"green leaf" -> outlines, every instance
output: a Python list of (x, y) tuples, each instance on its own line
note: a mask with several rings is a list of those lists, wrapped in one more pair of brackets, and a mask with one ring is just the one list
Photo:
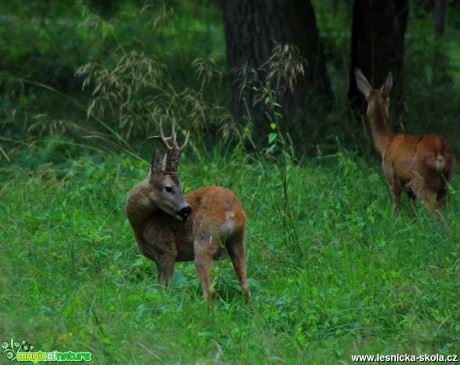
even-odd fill
[(276, 146), (276, 144), (273, 144), (268, 148), (267, 153), (270, 154), (275, 150)]
[(271, 123), (270, 126), (272, 130), (275, 130), (277, 126), (276, 123)]
[(275, 133), (270, 133), (268, 136), (269, 145), (270, 144), (272, 144), (277, 137), (277, 134)]

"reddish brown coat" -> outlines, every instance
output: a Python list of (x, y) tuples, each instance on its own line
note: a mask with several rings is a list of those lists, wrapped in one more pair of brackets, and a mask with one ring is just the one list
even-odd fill
[(370, 120), (374, 144), (382, 159), (382, 167), (390, 188), (391, 196), (395, 206), (395, 214), (399, 213), (401, 192), (406, 191), (411, 199), (420, 198), (426, 208), (430, 213), (433, 209), (443, 211), (453, 170), (456, 162), (454, 154), (445, 137), (432, 134), (420, 136), (398, 133), (391, 133), (386, 126), (389, 109), (389, 95), (392, 85), (392, 77), (390, 72), (384, 85), (379, 89), (374, 89), (359, 69), (356, 69), (355, 76), (358, 88), (366, 98), (368, 103), (367, 115)]
[[(179, 261), (194, 261), (205, 298), (210, 302), (212, 298), (210, 271), (211, 261), (225, 258), (228, 252), (242, 288), (242, 292), (249, 299), (251, 295), (246, 279), (246, 262), (244, 240), (246, 225), (246, 215), (241, 203), (232, 191), (223, 187), (211, 186), (201, 188), (184, 196), (177, 171), (177, 167), (181, 150), (186, 146), (178, 148), (175, 138), (174, 125), (172, 137), (165, 138), (161, 132), (161, 139), (168, 152), (164, 159), (157, 151), (152, 164), (150, 176), (136, 185), (129, 194), (126, 203), (126, 212), (141, 253), (156, 263), (159, 282), (168, 285), (173, 275), (175, 263)], [(167, 143), (172, 140), (172, 147)]]

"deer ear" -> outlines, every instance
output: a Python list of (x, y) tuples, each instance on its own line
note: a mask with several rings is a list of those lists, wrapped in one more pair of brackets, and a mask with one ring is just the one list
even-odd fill
[(355, 68), (355, 78), (357, 86), (360, 91), (365, 97), (367, 99), (369, 98), (372, 88), (372, 87), (364, 75), (359, 68)]
[(389, 96), (390, 93), (393, 85), (393, 79), (392, 74), (390, 71), (389, 73), (383, 86), (382, 85), (382, 90), (385, 95), (388, 96)]
[(158, 174), (156, 173), (164, 172), (164, 165), (165, 157), (161, 155), (160, 151), (158, 150), (156, 150), (153, 156), (152, 161), (151, 167), (150, 174)]

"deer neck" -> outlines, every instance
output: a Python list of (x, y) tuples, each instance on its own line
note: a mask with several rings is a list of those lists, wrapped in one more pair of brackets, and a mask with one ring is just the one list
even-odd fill
[(154, 206), (148, 197), (148, 194), (146, 194), (147, 189), (149, 189), (149, 180), (145, 178), (145, 180), (137, 184), (130, 193), (127, 199), (126, 204), (126, 213), (129, 221), (134, 230), (142, 228), (145, 223), (153, 214), (159, 210), (156, 206)]
[(388, 113), (386, 107), (375, 101), (373, 101), (373, 104), (369, 105), (368, 112), (368, 116), (371, 122), (371, 127), (374, 145), (379, 154), (382, 155), (385, 149), (391, 138), (391, 134), (386, 125), (386, 121)]

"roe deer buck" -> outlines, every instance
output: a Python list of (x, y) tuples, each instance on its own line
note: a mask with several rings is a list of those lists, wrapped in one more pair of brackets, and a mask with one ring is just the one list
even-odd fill
[(244, 240), (246, 224), (246, 216), (240, 201), (231, 190), (216, 186), (210, 186), (199, 189), (184, 196), (182, 186), (179, 181), (178, 166), (180, 154), (188, 142), (189, 134), (181, 148), (177, 146), (175, 124), (173, 123), (171, 137), (164, 138), (163, 128), (160, 123), (160, 136), (152, 137), (160, 140), (166, 149), (166, 154), (163, 159), (157, 149), (153, 159), (149, 177), (137, 184), (129, 194), (126, 203), (126, 212), (141, 253), (156, 263), (159, 282), (168, 285), (173, 275), (175, 263), (179, 261), (194, 261), (205, 298), (208, 302), (212, 301), (210, 266), (212, 260), (224, 259), (228, 251), (245, 297), (250, 298), (251, 294), (246, 281), (246, 264)]
[(431, 134), (419, 136), (399, 133), (391, 133), (385, 124), (389, 113), (389, 96), (392, 86), (392, 76), (391, 71), (381, 89), (374, 89), (360, 70), (356, 68), (355, 75), (357, 86), (368, 102), (367, 115), (371, 123), (372, 134), (375, 147), (382, 159), (382, 167), (390, 188), (391, 198), (395, 205), (395, 215), (399, 213), (401, 192), (405, 191), (413, 201), (416, 197), (421, 199), (426, 209), (430, 212), (434, 209), (441, 213), (446, 202), (449, 185), (455, 164), (455, 157), (446, 139), (442, 136)]

